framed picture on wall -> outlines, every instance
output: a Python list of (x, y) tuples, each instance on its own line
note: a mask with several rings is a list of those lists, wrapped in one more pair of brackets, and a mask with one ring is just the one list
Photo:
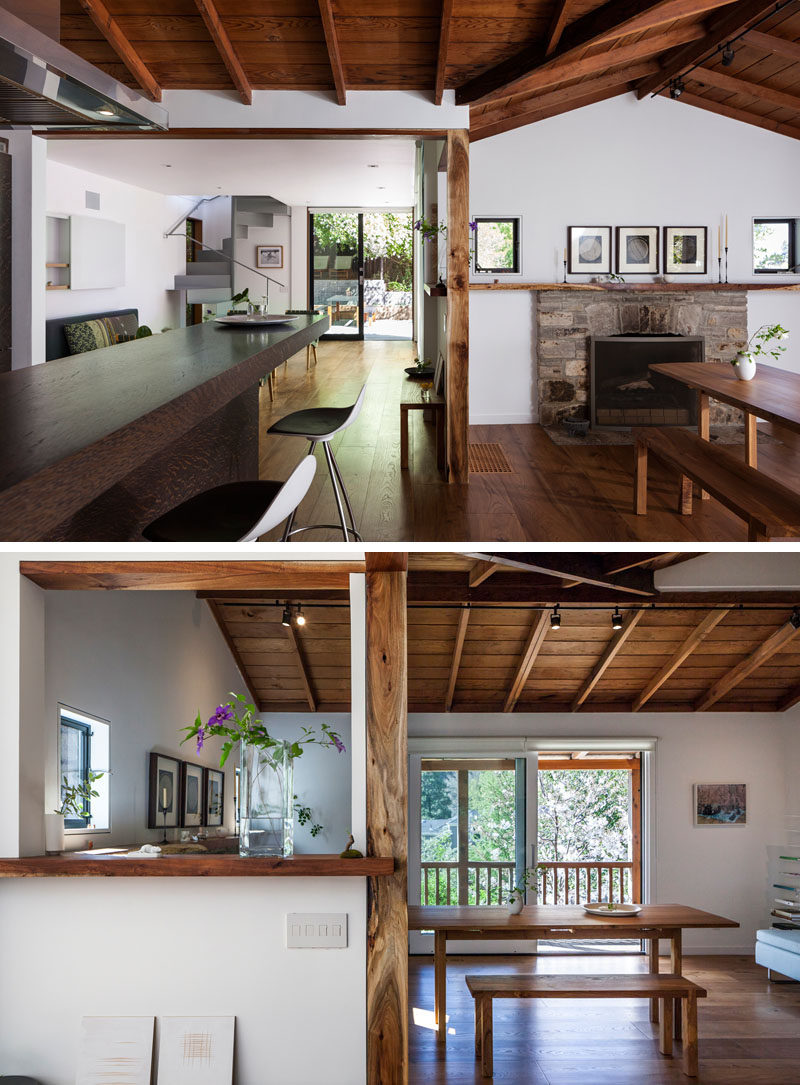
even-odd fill
[(712, 784), (694, 784), (694, 825), (745, 825), (747, 821), (747, 789), (745, 784), (712, 783)]
[(611, 270), (611, 235), (612, 231), (610, 226), (569, 226), (568, 231), (568, 269), (570, 274), (609, 274)]
[(256, 267), (260, 269), (278, 269), (283, 268), (283, 246), (279, 245), (260, 245), (256, 247)]
[(198, 827), (204, 824), (205, 809), (204, 792), (204, 766), (186, 762), (181, 762), (181, 827)]
[(707, 227), (682, 227), (666, 226), (664, 230), (664, 274), (705, 274), (707, 269)]
[(616, 227), (616, 273), (622, 275), (657, 274), (659, 270), (659, 230), (658, 226), (642, 227)]
[(180, 824), (181, 762), (175, 758), (151, 752), (149, 756), (149, 784), (148, 829), (177, 828)]
[(224, 774), (221, 770), (205, 769), (205, 785), (204, 789), (205, 799), (205, 825), (211, 827), (222, 826), (224, 818)]

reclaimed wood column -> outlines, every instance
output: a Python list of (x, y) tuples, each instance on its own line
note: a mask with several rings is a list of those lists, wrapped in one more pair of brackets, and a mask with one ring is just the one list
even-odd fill
[(450, 482), (469, 483), (468, 438), (469, 420), (469, 134), (466, 130), (447, 130), (447, 322), (446, 397), (447, 421), (447, 458)]
[(367, 952), (367, 1080), (370, 1085), (408, 1085), (407, 770), (407, 713), (406, 554), (368, 554), (366, 559), (367, 855), (394, 857), (394, 875), (368, 879)]

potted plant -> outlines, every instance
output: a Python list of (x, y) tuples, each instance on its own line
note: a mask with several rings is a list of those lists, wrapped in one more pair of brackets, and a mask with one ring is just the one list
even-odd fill
[(518, 915), (522, 910), (527, 890), (537, 891), (539, 868), (527, 868), (515, 883), (506, 901), (509, 915)]
[(60, 806), (51, 813), (45, 813), (45, 846), (47, 854), (58, 854), (64, 850), (64, 835), (65, 817), (70, 817), (84, 819), (89, 817), (91, 799), (99, 796), (93, 785), (106, 773), (89, 771), (87, 780), (75, 785), (70, 785), (67, 776), (62, 777), (61, 793), (62, 799)]
[[(230, 693), (232, 700), (219, 706), (205, 723), (199, 713), (193, 724), (182, 729), (187, 733), (182, 743), (195, 738), (198, 754), (209, 736), (223, 738), (219, 768), (224, 766), (234, 747), (239, 745), (240, 761), (240, 816), (239, 855), (260, 855), (291, 856), (294, 850), (293, 837), (295, 814), (301, 825), (313, 820), (312, 809), (298, 802), (293, 790), (294, 761), (301, 756), (306, 745), (315, 744), (345, 752), (345, 747), (338, 733), (326, 723), (321, 724), (319, 734), (309, 727), (302, 727), (302, 737), (292, 742), (271, 736), (253, 704), (248, 703), (243, 695)], [(322, 830), (322, 825), (312, 824), (311, 833), (314, 837)]]
[(779, 341), (787, 339), (789, 334), (787, 330), (779, 324), (770, 325), (764, 324), (750, 338), (745, 350), (738, 352), (732, 363), (738, 379), (746, 381), (752, 380), (756, 373), (756, 363), (758, 357), (768, 356), (777, 361), (787, 348)]

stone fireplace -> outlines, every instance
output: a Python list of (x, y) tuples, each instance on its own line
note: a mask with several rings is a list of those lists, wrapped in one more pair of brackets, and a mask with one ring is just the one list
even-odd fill
[[(539, 418), (542, 425), (554, 425), (569, 417), (588, 418), (590, 401), (590, 338), (619, 336), (700, 337), (704, 340), (705, 361), (728, 363), (747, 342), (747, 291), (694, 291), (688, 286), (686, 290), (640, 293), (617, 288), (604, 291), (553, 290), (539, 291), (536, 297), (536, 315)], [(729, 424), (739, 421), (740, 413), (733, 408), (711, 401), (711, 424)]]

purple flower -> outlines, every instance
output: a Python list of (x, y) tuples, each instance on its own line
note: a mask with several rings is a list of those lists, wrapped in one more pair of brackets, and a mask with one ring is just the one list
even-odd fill
[(230, 705), (219, 705), (213, 716), (208, 719), (208, 726), (218, 725), (233, 718), (233, 712)]
[(202, 750), (204, 742), (205, 732), (204, 728), (202, 726), (198, 729), (197, 736), (197, 751), (198, 753)]
[(470, 230), (475, 231), (477, 230), (478, 226), (477, 220), (472, 220), (469, 222), (469, 226)]
[(338, 752), (342, 753), (346, 751), (346, 747), (338, 735), (332, 733), (331, 737), (334, 744)]

